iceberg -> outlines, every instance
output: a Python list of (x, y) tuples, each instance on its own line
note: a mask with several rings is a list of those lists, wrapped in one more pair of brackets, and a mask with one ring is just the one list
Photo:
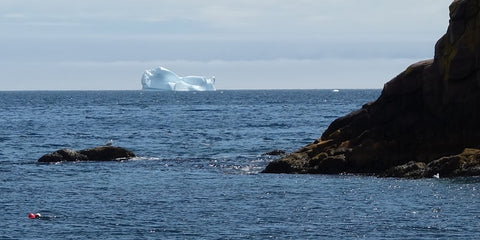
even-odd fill
[(158, 67), (144, 71), (142, 78), (142, 89), (145, 90), (173, 91), (214, 91), (216, 90), (214, 85), (215, 81), (215, 77), (208, 78), (201, 76), (189, 76), (181, 77), (169, 70), (163, 67)]

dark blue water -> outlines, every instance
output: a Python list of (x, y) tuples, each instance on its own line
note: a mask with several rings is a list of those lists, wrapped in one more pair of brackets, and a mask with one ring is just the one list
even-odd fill
[[(480, 235), (480, 178), (406, 180), (402, 179), (382, 179), (361, 176), (295, 175), (272, 175), (259, 173), (273, 157), (262, 155), (274, 149), (293, 151), (317, 139), (331, 121), (378, 97), (380, 90), (347, 90), (336, 93), (326, 90), (286, 91), (233, 91), (168, 93), (164, 92), (123, 91), (53, 92), (0, 92), (0, 239), (362, 239), (477, 239)], [(112, 138), (115, 145), (125, 147), (135, 152), (140, 157), (126, 162), (91, 162), (48, 164), (39, 164), (35, 161), (43, 154), (65, 147), (79, 149), (101, 145)], [(28, 219), (29, 212), (39, 212), (44, 216), (40, 219)]]

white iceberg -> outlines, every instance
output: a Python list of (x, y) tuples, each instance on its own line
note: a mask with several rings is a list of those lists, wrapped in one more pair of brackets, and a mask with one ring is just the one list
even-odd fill
[(158, 67), (144, 71), (142, 78), (142, 89), (145, 90), (175, 91), (214, 91), (216, 90), (214, 85), (215, 81), (215, 77), (208, 78), (201, 76), (189, 76), (181, 77), (169, 70), (163, 67)]

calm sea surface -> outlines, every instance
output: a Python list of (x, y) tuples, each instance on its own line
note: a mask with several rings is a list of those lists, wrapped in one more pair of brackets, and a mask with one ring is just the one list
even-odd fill
[[(258, 91), (179, 92), (97, 91), (0, 92), (0, 239), (476, 239), (480, 238), (480, 178), (436, 179), (411, 180), (344, 175), (340, 176), (318, 175), (272, 175), (258, 173), (274, 158), (263, 154), (276, 149), (293, 151), (315, 140), (335, 118), (346, 114), (377, 98), (380, 90), (342, 90), (337, 93), (327, 90)], [(130, 149), (139, 156), (135, 160), (120, 162), (92, 162), (39, 164), (35, 161), (44, 154), (63, 148), (81, 149), (102, 145), (112, 138), (115, 145)], [(42, 219), (28, 219), (29, 212), (42, 214)]]

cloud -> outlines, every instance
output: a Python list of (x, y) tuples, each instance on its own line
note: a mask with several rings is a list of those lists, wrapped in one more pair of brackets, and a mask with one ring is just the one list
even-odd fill
[[(402, 1), (354, 0), (301, 0), (297, 1), (281, 0), (260, 0), (228, 1), (211, 0), (199, 1), (187, 0), (181, 1), (165, 0), (161, 1), (147, 0), (130, 1), (126, 0), (108, 0), (100, 1), (90, 0), (76, 1), (54, 0), (35, 1), (27, 0), (2, 0), (0, 4), (0, 9), (13, 12), (13, 16), (27, 16), (31, 20), (41, 22), (59, 21), (64, 22), (88, 23), (95, 22), (98, 27), (90, 29), (95, 33), (99, 29), (106, 29), (111, 26), (113, 22), (124, 27), (124, 31), (116, 31), (127, 35), (135, 27), (144, 30), (143, 34), (150, 33), (157, 34), (162, 32), (162, 28), (144, 28), (141, 24), (187, 22), (191, 22), (196, 26), (213, 33), (222, 33), (226, 34), (239, 33), (275, 34), (275, 37), (282, 36), (315, 36), (332, 35), (340, 33), (394, 34), (398, 32), (418, 33), (423, 32), (435, 32), (439, 23), (443, 19), (446, 25), (448, 21), (448, 6), (452, 0), (406, 0)], [(182, 30), (180, 25), (176, 32), (191, 31), (192, 27)]]

